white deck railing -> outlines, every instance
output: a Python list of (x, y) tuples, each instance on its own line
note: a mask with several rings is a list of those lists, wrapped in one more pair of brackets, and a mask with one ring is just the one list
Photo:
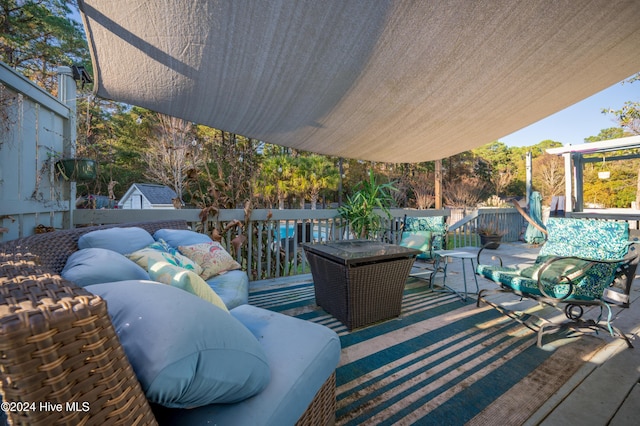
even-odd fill
[[(220, 210), (217, 215), (208, 217), (204, 223), (199, 218), (200, 210), (194, 209), (170, 210), (75, 210), (74, 221), (76, 226), (176, 219), (185, 220), (193, 230), (210, 234), (214, 228), (221, 230), (238, 220), (241, 226), (232, 226), (223, 234), (223, 242), (229, 252), (234, 253), (231, 242), (239, 233), (246, 238), (246, 242), (234, 255), (248, 273), (251, 281), (275, 278), (309, 272), (309, 266), (303, 253), (302, 244), (309, 242), (339, 240), (351, 238), (349, 228), (335, 209), (319, 210), (273, 210), (261, 209), (251, 211), (248, 219), (243, 209)], [(496, 218), (506, 232), (503, 241), (517, 241), (523, 229), (523, 219), (514, 209), (481, 209), (454, 224), (449, 224), (449, 248), (465, 246), (479, 246), (479, 240), (476, 233), (477, 226), (489, 217)], [(383, 228), (377, 237), (381, 240), (397, 244), (401, 238), (401, 229), (405, 215), (417, 217), (444, 216), (450, 219), (450, 210), (439, 210), (391, 209), (392, 219), (383, 218)]]

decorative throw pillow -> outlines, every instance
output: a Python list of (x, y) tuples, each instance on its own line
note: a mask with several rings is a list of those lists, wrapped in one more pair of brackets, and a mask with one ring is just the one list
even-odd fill
[(137, 279), (149, 279), (149, 274), (141, 267), (121, 254), (111, 250), (100, 248), (87, 248), (76, 251), (69, 256), (65, 265), (61, 273), (62, 277), (75, 283), (80, 286), (109, 282)]
[(402, 238), (399, 244), (401, 246), (417, 249), (422, 251), (423, 253), (417, 256), (417, 258), (422, 259), (428, 259), (430, 256), (432, 237), (431, 231), (416, 231), (406, 232), (406, 231), (402, 233)]
[(202, 273), (202, 269), (196, 262), (181, 254), (173, 248), (174, 253), (164, 250), (163, 245), (160, 243), (155, 241), (147, 247), (126, 255), (129, 259), (133, 261), (143, 268), (148, 271), (150, 266), (150, 261), (159, 262), (166, 262), (184, 269), (191, 270), (199, 275)]
[(159, 282), (179, 288), (197, 296), (215, 305), (228, 312), (226, 305), (218, 295), (201, 277), (194, 272), (179, 267), (166, 262), (156, 262), (149, 259), (149, 273), (150, 279)]
[(241, 265), (217, 242), (203, 243), (178, 247), (180, 252), (198, 264), (202, 269), (200, 276), (206, 280), (216, 275), (230, 270), (241, 269)]
[(112, 250), (122, 254), (127, 254), (143, 248), (147, 246), (155, 241), (149, 232), (139, 227), (117, 227), (100, 230), (92, 231), (81, 236), (78, 241), (78, 245), (79, 249), (92, 248), (102, 248)]
[(429, 252), (431, 248), (431, 239), (432, 235), (430, 231), (413, 231), (411, 232), (403, 232), (401, 241), (400, 241), (399, 245), (406, 247), (420, 250), (424, 252)]
[(105, 299), (111, 319), (121, 343), (146, 396), (150, 402), (173, 408), (192, 408), (215, 403), (235, 403), (250, 397), (262, 391), (270, 381), (271, 373), (265, 352), (258, 340), (238, 319), (205, 301), (187, 292), (174, 287), (150, 281), (124, 281), (87, 286), (87, 290)]
[(175, 247), (210, 242), (214, 241), (208, 236), (198, 232), (187, 230), (165, 229), (160, 229), (153, 234), (153, 238), (156, 240), (165, 240), (170, 246)]

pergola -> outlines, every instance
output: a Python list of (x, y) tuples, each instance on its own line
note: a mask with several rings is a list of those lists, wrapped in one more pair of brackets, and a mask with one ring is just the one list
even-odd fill
[[(562, 155), (564, 159), (565, 181), (565, 212), (582, 212), (584, 208), (583, 191), (583, 176), (584, 164), (589, 163), (602, 161), (602, 157), (596, 157), (584, 158), (585, 154), (603, 154), (615, 151), (640, 149), (640, 136), (628, 137), (584, 144), (546, 149), (547, 154)], [(615, 155), (606, 157), (606, 161), (617, 161), (640, 158), (640, 154), (637, 150), (635, 153), (628, 153), (621, 155)]]

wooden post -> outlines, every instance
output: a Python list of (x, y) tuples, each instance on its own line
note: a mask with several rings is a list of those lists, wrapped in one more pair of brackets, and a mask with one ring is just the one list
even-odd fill
[(439, 159), (435, 161), (435, 209), (442, 209), (443, 204), (442, 195), (442, 161), (443, 160)]

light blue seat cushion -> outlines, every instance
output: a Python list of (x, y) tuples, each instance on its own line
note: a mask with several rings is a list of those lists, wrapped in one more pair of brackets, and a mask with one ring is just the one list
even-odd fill
[(112, 250), (122, 254), (128, 254), (145, 247), (155, 242), (154, 238), (150, 233), (143, 229), (138, 227), (127, 227), (123, 228), (117, 227), (107, 229), (92, 231), (81, 236), (78, 241), (78, 245), (79, 249), (92, 248), (103, 248)]
[(191, 410), (178, 410), (153, 407), (156, 417), (161, 425), (250, 425), (254, 426), (267, 425), (279, 426), (284, 425), (294, 425), (307, 408), (322, 385), (336, 369), (340, 358), (340, 342), (337, 334), (327, 327), (249, 305), (243, 305), (231, 310), (231, 314), (246, 326), (257, 338), (265, 351), (272, 373), (272, 378), (268, 386), (260, 393), (238, 404), (226, 405), (216, 404)]
[(153, 237), (156, 241), (161, 239), (168, 243), (171, 247), (177, 248), (180, 246), (190, 245), (204, 243), (213, 241), (210, 237), (204, 234), (188, 230), (164, 229), (160, 229), (153, 234)]
[(224, 302), (228, 309), (232, 309), (238, 306), (248, 303), (248, 298), (249, 280), (246, 272), (241, 270), (232, 270), (215, 276), (205, 281)]
[(262, 346), (252, 332), (228, 312), (190, 293), (174, 287), (150, 281), (123, 281), (86, 286), (87, 290), (105, 299), (112, 322), (126, 354), (149, 401), (172, 408), (190, 408), (216, 403), (231, 403), (241, 401), (262, 391), (269, 382), (271, 376), (268, 358)]
[(100, 248), (88, 248), (76, 251), (70, 255), (61, 273), (62, 277), (75, 283), (80, 286), (109, 282), (129, 280), (146, 280), (150, 279), (149, 274), (141, 267), (121, 254), (112, 250)]

